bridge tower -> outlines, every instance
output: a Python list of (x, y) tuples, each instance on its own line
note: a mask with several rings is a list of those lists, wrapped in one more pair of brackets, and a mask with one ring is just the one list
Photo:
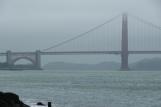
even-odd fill
[(125, 12), (122, 16), (122, 34), (121, 49), (121, 70), (129, 70), (128, 63), (128, 16)]

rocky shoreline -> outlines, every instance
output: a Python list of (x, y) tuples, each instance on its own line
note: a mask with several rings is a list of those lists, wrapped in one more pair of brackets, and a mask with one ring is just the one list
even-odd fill
[(0, 107), (31, 107), (29, 105), (25, 104), (20, 100), (18, 95), (14, 93), (9, 92), (5, 92), (4, 94), (4, 92), (0, 92)]
[[(10, 92), (0, 92), (0, 107), (32, 107), (26, 104), (21, 100), (20, 99), (18, 95), (14, 93)], [(52, 103), (50, 102), (49, 101), (47, 105), (41, 102), (37, 102), (36, 105), (38, 107), (38, 106), (41, 107), (39, 106), (44, 107), (52, 107)]]

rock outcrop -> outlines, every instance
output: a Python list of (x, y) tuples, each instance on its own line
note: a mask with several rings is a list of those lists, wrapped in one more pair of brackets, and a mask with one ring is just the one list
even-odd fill
[(8, 92), (6, 93), (0, 92), (0, 107), (31, 107), (25, 104), (20, 100), (18, 95), (14, 93)]

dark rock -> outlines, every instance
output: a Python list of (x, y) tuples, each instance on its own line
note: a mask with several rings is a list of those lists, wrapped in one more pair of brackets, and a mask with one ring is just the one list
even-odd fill
[(44, 106), (46, 105), (41, 102), (39, 102), (35, 105)]
[(0, 107), (10, 107), (8, 103), (5, 101), (1, 99), (0, 100)]
[(19, 98), (19, 96), (14, 93), (7, 92), (7, 93), (0, 92), (0, 107), (17, 107), (15, 106), (22, 107), (31, 107), (27, 105), (22, 102)]

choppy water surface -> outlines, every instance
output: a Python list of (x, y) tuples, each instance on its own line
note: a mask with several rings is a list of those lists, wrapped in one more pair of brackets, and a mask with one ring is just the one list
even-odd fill
[(0, 71), (0, 91), (10, 91), (15, 92), (20, 95), (21, 99), (29, 104), (33, 104), (39, 101), (45, 102), (50, 101), (54, 102), (54, 107), (161, 107), (161, 71), (125, 71), (68, 71), (55, 71), (50, 70), (50, 71), (45, 70), (43, 71)]

